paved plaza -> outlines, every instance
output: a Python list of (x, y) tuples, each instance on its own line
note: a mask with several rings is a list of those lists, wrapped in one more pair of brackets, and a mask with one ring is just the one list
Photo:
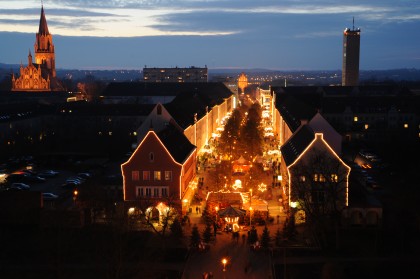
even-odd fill
[[(263, 250), (252, 251), (247, 241), (247, 231), (241, 231), (240, 236), (238, 240), (234, 240), (231, 232), (217, 231), (216, 240), (210, 244), (210, 249), (206, 251), (191, 250), (190, 254), (186, 263), (182, 278), (185, 279), (194, 279), (205, 278), (204, 273), (212, 273), (214, 278), (272, 278), (270, 259), (268, 252)], [(283, 212), (280, 212), (280, 208), (276, 199), (269, 202), (269, 211), (271, 217), (280, 216), (278, 225), (275, 217), (273, 223), (267, 225), (271, 237), (273, 238), (278, 228), (282, 229), (283, 224), (286, 216)], [(196, 213), (195, 208), (189, 216), (191, 222), (190, 229), (195, 223), (198, 227), (200, 234), (204, 231), (205, 225), (201, 213)], [(265, 226), (256, 226), (259, 238)], [(224, 266), (221, 259), (227, 259), (226, 269), (223, 272)], [(187, 226), (186, 231), (187, 236), (191, 235), (191, 231)], [(206, 201), (202, 201), (201, 208), (203, 209)], [(245, 239), (241, 236), (245, 234)]]

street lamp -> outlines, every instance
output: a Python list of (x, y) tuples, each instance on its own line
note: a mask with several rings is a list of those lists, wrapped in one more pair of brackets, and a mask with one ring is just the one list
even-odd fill
[(253, 191), (251, 187), (250, 190), (250, 206), (252, 202), (252, 191)]
[(252, 225), (252, 214), (253, 208), (251, 207), (249, 208), (250, 212), (250, 228)]
[(75, 205), (76, 203), (76, 202), (78, 194), (78, 190), (76, 188), (73, 193), (73, 199)]
[(226, 271), (226, 268), (227, 260), (228, 259), (224, 258), (222, 260), (223, 267), (223, 271)]

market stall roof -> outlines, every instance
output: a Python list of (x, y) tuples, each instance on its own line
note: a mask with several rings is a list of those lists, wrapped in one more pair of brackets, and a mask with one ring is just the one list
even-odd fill
[(242, 209), (237, 208), (232, 206), (229, 206), (223, 209), (219, 210), (218, 215), (221, 217), (240, 217), (246, 214), (246, 211)]
[(233, 161), (233, 165), (232, 165), (234, 173), (235, 172), (245, 172), (249, 171), (250, 167), (252, 167), (252, 162), (251, 162), (247, 160), (242, 156), (239, 156), (241, 157), (237, 160)]
[(227, 192), (221, 191), (217, 191), (219, 192), (209, 192), (206, 199), (207, 203), (212, 204), (220, 204), (235, 205), (242, 206), (243, 202), (243, 198), (241, 193), (239, 192), (235, 192), (225, 191)]
[(233, 164), (244, 165), (252, 165), (252, 162), (251, 162), (247, 160), (242, 156), (240, 156), (240, 158), (234, 161), (233, 160)]

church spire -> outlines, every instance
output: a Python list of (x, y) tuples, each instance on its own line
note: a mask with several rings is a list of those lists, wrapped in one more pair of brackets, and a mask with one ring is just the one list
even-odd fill
[(49, 32), (47, 23), (44, 10), (42, 5), (40, 21), (39, 25), (39, 29), (38, 33), (42, 35), (49, 35)]
[(30, 50), (29, 49), (28, 60), (28, 65), (32, 65), (32, 55)]

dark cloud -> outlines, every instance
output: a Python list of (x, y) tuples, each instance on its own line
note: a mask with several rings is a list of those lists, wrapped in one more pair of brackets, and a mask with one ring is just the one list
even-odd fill
[[(46, 13), (50, 16), (50, 15), (57, 16), (82, 17), (104, 17), (119, 16), (114, 14), (109, 13), (97, 12), (88, 11), (83, 9), (45, 9)], [(33, 15), (40, 16), (40, 9), (36, 8), (32, 9), (0, 9), (0, 15), (20, 15), (24, 16)]]

